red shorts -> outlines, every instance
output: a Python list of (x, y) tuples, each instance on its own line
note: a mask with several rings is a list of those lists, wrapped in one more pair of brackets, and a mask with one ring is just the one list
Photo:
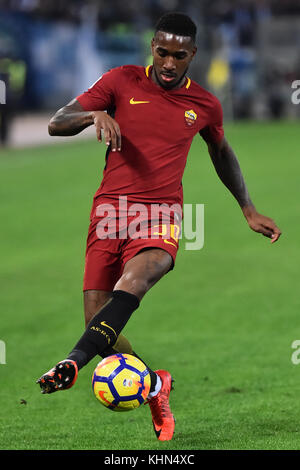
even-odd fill
[[(173, 261), (171, 269), (173, 269), (177, 253), (181, 227), (180, 216), (172, 214), (168, 216), (162, 214), (157, 218), (150, 215), (150, 206), (147, 206), (147, 215), (144, 211), (138, 215), (131, 215), (127, 212), (125, 217), (115, 205), (115, 214), (109, 214), (105, 209), (104, 203), (96, 199), (93, 205), (87, 241), (83, 290), (99, 290), (112, 291), (122, 274), (125, 264), (142, 250), (150, 248), (160, 248), (169, 253)], [(98, 211), (101, 203), (102, 209)]]

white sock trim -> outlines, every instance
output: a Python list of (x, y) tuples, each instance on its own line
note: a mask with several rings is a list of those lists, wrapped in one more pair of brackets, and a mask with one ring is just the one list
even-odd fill
[(149, 393), (148, 398), (150, 399), (157, 395), (158, 394), (160, 390), (162, 385), (161, 378), (156, 373), (157, 380), (156, 384), (155, 389), (153, 392)]

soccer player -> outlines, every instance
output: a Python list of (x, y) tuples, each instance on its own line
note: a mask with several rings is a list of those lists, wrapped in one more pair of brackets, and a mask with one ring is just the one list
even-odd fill
[[(154, 65), (146, 67), (129, 65), (116, 68), (106, 73), (85, 92), (58, 111), (51, 120), (49, 126), (50, 135), (76, 135), (88, 126), (94, 125), (98, 141), (104, 140), (107, 146), (106, 161), (101, 184), (94, 197), (87, 240), (86, 259), (83, 290), (86, 330), (65, 360), (60, 362), (38, 380), (43, 393), (50, 393), (72, 387), (77, 378), (78, 371), (97, 355), (105, 356), (118, 352), (135, 354), (129, 342), (121, 333), (132, 314), (139, 306), (143, 297), (153, 285), (174, 267), (178, 244), (178, 228), (180, 224), (176, 210), (167, 223), (163, 216), (153, 222), (147, 210), (152, 204), (182, 207), (182, 177), (192, 139), (199, 133), (207, 145), (209, 154), (220, 179), (236, 199), (251, 229), (270, 238), (273, 244), (282, 234), (273, 220), (257, 212), (249, 196), (237, 158), (224, 136), (221, 106), (217, 98), (189, 78), (186, 73), (195, 54), (196, 25), (188, 16), (178, 12), (166, 14), (159, 19), (151, 45)], [(175, 422), (169, 403), (172, 380), (170, 373), (164, 370), (152, 371), (147, 365), (151, 378), (151, 387), (148, 399), (155, 433), (159, 440), (172, 440)], [(120, 195), (129, 204), (142, 204), (147, 209), (140, 223), (147, 235), (155, 227), (157, 237), (124, 237), (120, 235), (133, 219), (128, 213), (124, 214), (118, 203)], [(105, 219), (105, 209), (115, 208), (115, 215), (108, 220), (116, 223), (117, 237), (99, 237), (99, 226)]]

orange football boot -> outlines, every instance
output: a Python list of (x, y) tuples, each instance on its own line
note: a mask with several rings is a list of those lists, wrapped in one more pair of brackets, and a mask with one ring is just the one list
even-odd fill
[(77, 378), (78, 374), (78, 368), (76, 362), (72, 360), (67, 359), (60, 362), (46, 373), (41, 376), (36, 382), (36, 383), (40, 384), (41, 389), (41, 393), (46, 394), (52, 393), (57, 391), (71, 388), (74, 384)]
[(159, 441), (167, 441), (172, 439), (174, 432), (175, 424), (175, 420), (170, 408), (169, 403), (169, 397), (170, 393), (173, 388), (173, 380), (169, 372), (164, 370), (158, 370), (154, 372), (160, 377), (162, 384), (161, 388), (157, 395), (148, 400), (146, 403), (149, 404), (152, 416), (152, 420), (155, 433)]

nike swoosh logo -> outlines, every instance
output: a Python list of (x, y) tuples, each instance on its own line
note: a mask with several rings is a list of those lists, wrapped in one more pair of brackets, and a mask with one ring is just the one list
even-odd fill
[(155, 425), (154, 422), (152, 422), (155, 434), (156, 434), (156, 435), (158, 439), (161, 433), (161, 429), (157, 430)]
[(110, 402), (106, 399), (104, 395), (106, 394), (106, 392), (101, 390), (98, 392), (98, 393), (101, 399), (109, 405), (112, 405), (111, 402)]
[(150, 103), (150, 101), (135, 101), (133, 96), (130, 100), (130, 104), (143, 104)]
[(117, 335), (114, 329), (108, 325), (107, 325), (105, 321), (103, 321), (100, 323), (103, 327), (104, 326), (112, 330), (116, 337), (117, 337)]
[(173, 246), (177, 247), (177, 245), (176, 244), (165, 239), (164, 238), (164, 243), (173, 245)]

